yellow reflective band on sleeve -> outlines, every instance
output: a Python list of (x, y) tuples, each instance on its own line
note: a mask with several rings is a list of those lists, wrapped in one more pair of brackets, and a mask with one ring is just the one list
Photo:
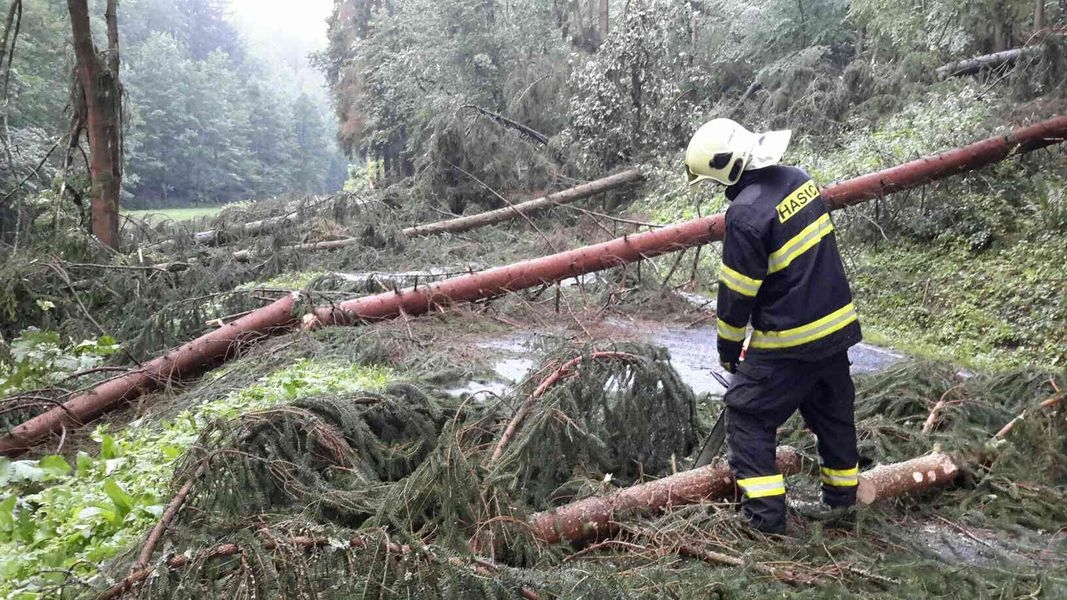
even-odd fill
[(829, 214), (823, 214), (768, 257), (768, 275), (782, 270), (789, 266), (794, 260), (813, 247), (834, 230)]
[(806, 206), (813, 200), (819, 196), (819, 190), (812, 180), (808, 180), (780, 202), (776, 207), (776, 211), (780, 223), (784, 223)]
[(842, 329), (858, 319), (854, 304), (850, 302), (845, 306), (815, 321), (799, 327), (781, 331), (755, 331), (750, 341), (750, 347), (768, 349), (792, 347), (818, 340)]
[(740, 479), (736, 482), (742, 490), (747, 498), (757, 498), (780, 495), (784, 495), (786, 491), (784, 483), (784, 477), (780, 474), (775, 475)]
[(745, 327), (738, 328), (728, 324), (720, 318), (717, 321), (717, 333), (719, 338), (735, 342), (740, 342), (744, 340), (746, 333)]
[(744, 296), (753, 297), (757, 294), (763, 280), (754, 279), (740, 273), (723, 263), (720, 270), (720, 281), (732, 290)]
[(832, 469), (825, 467), (821, 467), (821, 476), (822, 482), (831, 485), (841, 487), (852, 487), (858, 485), (858, 475), (859, 471), (858, 466), (847, 469)]

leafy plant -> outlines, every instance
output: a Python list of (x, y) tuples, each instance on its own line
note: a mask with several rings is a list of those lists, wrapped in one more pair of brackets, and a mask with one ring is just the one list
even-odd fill
[[(119, 349), (119, 344), (109, 336), (103, 336), (94, 340), (84, 340), (78, 343), (64, 343), (59, 334), (52, 331), (43, 331), (30, 327), (17, 337), (4, 352), (0, 348), (0, 396), (24, 390), (49, 386), (75, 373), (94, 368)], [(38, 301), (43, 310), (50, 309), (51, 302)]]
[(170, 482), (175, 464), (209, 422), (228, 419), (298, 399), (326, 395), (338, 395), (383, 387), (392, 375), (386, 370), (333, 362), (304, 360), (279, 370), (248, 387), (181, 412), (165, 422), (135, 422), (126, 428), (110, 432), (105, 424), (92, 434), (99, 447), (95, 454), (79, 453), (73, 466), (60, 455), (12, 462), (0, 458), (0, 559), (0, 598), (44, 598), (48, 587), (62, 581), (68, 570), (77, 577), (88, 577), (95, 573), (99, 565), (132, 545), (159, 518), (170, 495)]

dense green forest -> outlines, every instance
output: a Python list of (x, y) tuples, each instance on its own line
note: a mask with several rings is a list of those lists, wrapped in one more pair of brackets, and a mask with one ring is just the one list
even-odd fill
[[(415, 598), (1067, 598), (1067, 274), (1067, 0), (2, 0), (0, 12), (0, 599)], [(805, 512), (820, 499), (819, 441), (797, 415), (776, 431), (796, 465), (788, 470), (789, 522), (785, 537), (752, 532), (739, 521), (732, 473), (719, 462), (695, 471), (701, 443), (725, 408), (715, 346), (724, 188), (686, 185), (685, 147), (701, 123), (731, 117), (756, 132), (793, 130), (785, 163), (805, 169), (824, 191), (876, 172), (877, 190), (830, 214), (866, 342), (851, 349), (860, 460), (895, 470), (900, 489), (855, 513), (856, 525), (837, 531)], [(919, 159), (937, 175), (894, 188), (885, 170)], [(935, 157), (961, 147), (994, 157), (980, 166)], [(618, 499), (667, 479), (671, 493)], [(553, 522), (552, 515), (585, 500), (579, 517)]]
[[(1053, 94), (1063, 86), (1062, 43), (1058, 35), (1045, 36), (1036, 30), (1063, 20), (1063, 5), (1048, 6), (1035, 29), (1033, 1), (901, 2), (822, 0), (777, 0), (763, 3), (654, 0), (605, 3), (546, 1), (511, 3), (460, 1), (441, 7), (430, 1), (381, 2), (362, 0), (337, 3), (324, 65), (332, 85), (345, 148), (381, 159), (387, 172), (397, 177), (412, 176), (429, 192), (455, 206), (470, 200), (493, 204), (492, 196), (450, 165), (468, 170), (496, 189), (537, 189), (566, 176), (597, 174), (618, 166), (678, 155), (697, 126), (713, 116), (733, 116), (756, 128), (790, 128), (822, 147), (833, 147), (869, 129), (922, 95), (939, 79), (936, 68), (952, 60), (1048, 39), (1042, 50), (975, 96), (1007, 95), (1016, 103)], [(535, 152), (504, 129), (472, 118), (471, 106), (482, 107), (522, 123), (550, 138), (550, 152)], [(598, 6), (611, 14), (609, 31), (600, 32)], [(1053, 105), (1034, 109), (1054, 115)]]
[[(320, 194), (341, 188), (347, 163), (335, 145), (335, 130), (323, 90), (304, 89), (293, 66), (260, 57), (228, 18), (226, 3), (218, 0), (131, 0), (120, 3), (119, 15), (125, 112), (123, 207), (134, 208), (214, 204), (290, 194)], [(70, 25), (65, 2), (58, 0), (26, 0), (9, 82), (7, 124), (12, 160), (3, 165), (0, 176), (7, 190), (29, 173), (69, 127), (70, 77), (74, 64), (70, 51)], [(62, 148), (58, 148), (27, 183), (33, 189), (48, 191), (62, 171)], [(75, 186), (78, 171), (69, 173)]]

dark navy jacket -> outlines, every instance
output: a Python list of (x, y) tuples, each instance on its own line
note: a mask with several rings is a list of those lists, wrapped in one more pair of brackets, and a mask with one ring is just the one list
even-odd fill
[(726, 214), (726, 232), (723, 244), (717, 307), (718, 323), (718, 349), (721, 362), (737, 363), (749, 322), (753, 328), (746, 359), (781, 358), (815, 361), (843, 351), (861, 340), (861, 330), (828, 211), (809, 175), (799, 168), (777, 165), (743, 173), (738, 183), (727, 188), (726, 194), (731, 203)]

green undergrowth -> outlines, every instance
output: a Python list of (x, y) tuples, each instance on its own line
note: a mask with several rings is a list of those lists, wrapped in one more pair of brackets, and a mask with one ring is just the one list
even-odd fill
[[(336, 360), (303, 359), (257, 379), (250, 385), (191, 407), (180, 409), (161, 421), (146, 416), (118, 430), (102, 425), (92, 435), (100, 447), (78, 453), (72, 460), (59, 456), (13, 462), (0, 459), (0, 477), (4, 491), (0, 507), (0, 598), (47, 598), (55, 594), (55, 584), (93, 575), (100, 564), (133, 545), (158, 518), (172, 493), (171, 478), (176, 463), (208, 424), (309, 397), (343, 394), (382, 387), (393, 376), (388, 369)], [(239, 363), (210, 377), (216, 382), (245, 367)]]
[(1062, 366), (1067, 363), (1067, 282), (1062, 276), (1067, 236), (1050, 236), (1038, 242), (1021, 241), (1003, 249), (994, 249), (976, 254), (958, 246), (939, 245), (930, 247), (885, 244), (860, 249), (850, 255), (853, 284), (866, 331), (879, 341), (912, 354), (950, 359), (959, 364), (980, 368), (1011, 368), (1032, 365)]
[(198, 218), (213, 217), (231, 206), (215, 206), (187, 207), (163, 209), (150, 209), (126, 211), (122, 213), (132, 218), (142, 219), (149, 223), (155, 223), (167, 221), (185, 221)]
[[(602, 341), (593, 347), (560, 346), (546, 353), (537, 368), (501, 404), (446, 400), (431, 386), (392, 385), (380, 391), (301, 399), (266, 411), (248, 413), (205, 430), (182, 462), (181, 471), (201, 482), (167, 540), (191, 561), (173, 570), (156, 561), (156, 575), (131, 591), (133, 598), (234, 597), (255, 581), (249, 597), (390, 598), (516, 598), (524, 588), (546, 598), (721, 598), (774, 597), (953, 598), (1061, 597), (1067, 587), (1062, 540), (1055, 533), (1064, 520), (1065, 434), (1062, 411), (1035, 406), (1065, 386), (1064, 375), (1029, 369), (1002, 374), (961, 375), (952, 364), (906, 361), (884, 372), (857, 378), (857, 415), (861, 452), (879, 464), (907, 459), (939, 447), (953, 454), (964, 473), (954, 486), (879, 504), (861, 512), (855, 529), (835, 532), (791, 509), (787, 537), (770, 538), (746, 532), (730, 502), (683, 506), (652, 518), (617, 509), (611, 517), (623, 530), (612, 540), (582, 548), (539, 542), (524, 523), (538, 511), (686, 468), (708, 426), (695, 420), (694, 399), (658, 347)], [(806, 459), (802, 472), (788, 479), (790, 499), (810, 502), (819, 498), (815, 438), (795, 419), (781, 433)], [(493, 457), (518, 405), (535, 390), (543, 391), (498, 460)], [(93, 581), (96, 592), (126, 574), (133, 557), (129, 554), (105, 569), (105, 581)], [(811, 581), (790, 587), (767, 574), (768, 565)], [(698, 561), (699, 552), (716, 552), (741, 563), (734, 567)], [(1033, 412), (1000, 441), (992, 435), (1024, 409)], [(942, 396), (948, 401), (928, 434), (921, 430), (933, 404)], [(545, 382), (563, 363), (573, 369), (546, 389)], [(237, 554), (212, 555), (210, 549), (233, 543)], [(596, 357), (593, 349), (622, 354)]]

